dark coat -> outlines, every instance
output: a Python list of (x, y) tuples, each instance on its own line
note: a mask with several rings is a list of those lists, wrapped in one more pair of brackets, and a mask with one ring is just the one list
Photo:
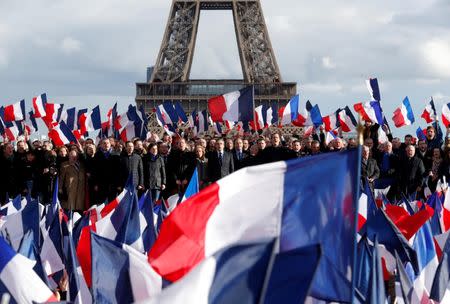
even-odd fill
[(290, 150), (285, 147), (281, 146), (279, 147), (269, 147), (265, 148), (262, 152), (262, 155), (263, 163), (269, 163), (279, 161), (283, 161), (287, 160), (291, 158), (291, 155)]
[(209, 169), (209, 177), (210, 181), (214, 182), (234, 172), (234, 164), (233, 155), (229, 152), (224, 151), (223, 154), (222, 161), (219, 160), (219, 154), (218, 152), (210, 154), (210, 158), (208, 159)]
[(246, 157), (247, 159), (249, 155), (249, 153), (245, 151), (242, 151), (240, 154), (238, 151), (234, 150), (232, 152), (233, 156), (234, 166), (235, 166), (235, 170), (238, 170), (244, 167)]
[(173, 181), (180, 180), (180, 181), (184, 180), (188, 180), (190, 179), (195, 166), (195, 154), (191, 152), (187, 151), (173, 150), (170, 154), (168, 160), (168, 165), (169, 171), (170, 176)]
[(202, 189), (209, 184), (208, 167), (208, 160), (206, 157), (202, 159), (197, 158), (196, 161), (196, 167), (198, 172), (198, 176), (200, 184), (200, 189)]
[(161, 185), (166, 185), (166, 173), (164, 161), (158, 154), (156, 158), (152, 158), (152, 154), (148, 153), (148, 154), (144, 155), (143, 159), (144, 165), (144, 185), (146, 189), (161, 189)]
[(120, 156), (116, 155), (112, 153), (105, 153), (100, 150), (96, 152), (94, 158), (94, 162), (95, 166), (92, 172), (92, 178), (94, 185), (98, 187), (98, 200), (95, 204), (104, 202), (107, 198), (109, 202), (116, 197), (117, 193), (117, 187), (124, 187), (120, 183)]
[(14, 197), (17, 189), (16, 184), (16, 180), (14, 170), (14, 156), (9, 157), (7, 158), (3, 156), (3, 151), (1, 151), (0, 160), (0, 173), (1, 171), (0, 178), (0, 205), (5, 202), (6, 193), (8, 193), (9, 197)]
[[(361, 167), (361, 180), (364, 186), (365, 181), (370, 178), (376, 180), (374, 179), (378, 179), (380, 175), (380, 171), (378, 167), (377, 163), (373, 158), (369, 158), (366, 163), (362, 160)], [(368, 184), (370, 185), (371, 189), (373, 189), (373, 183)]]
[(126, 154), (123, 154), (120, 159), (121, 181), (120, 186), (124, 186), (129, 176), (132, 175), (132, 182), (135, 187), (139, 185), (144, 185), (143, 166), (142, 160), (141, 156), (134, 153), (130, 155)]
[(415, 156), (409, 159), (407, 158), (401, 160), (398, 173), (397, 179), (399, 187), (398, 189), (399, 193), (409, 194), (414, 193), (419, 186), (422, 186), (424, 176), (426, 171), (422, 160), (419, 157)]
[(431, 170), (432, 164), (433, 163), (432, 158), (432, 152), (431, 150), (427, 150), (423, 155), (417, 148), (416, 152), (416, 156), (421, 159), (427, 172)]

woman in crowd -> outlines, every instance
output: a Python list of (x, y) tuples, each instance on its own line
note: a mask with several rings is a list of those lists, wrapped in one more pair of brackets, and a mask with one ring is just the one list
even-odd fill
[(64, 209), (78, 211), (83, 211), (87, 209), (85, 205), (86, 197), (85, 198), (86, 180), (86, 171), (83, 163), (79, 161), (78, 152), (74, 149), (69, 152), (68, 160), (61, 165), (59, 181), (59, 192), (61, 204)]
[(208, 160), (206, 157), (205, 148), (202, 144), (197, 144), (195, 148), (196, 162), (196, 166), (198, 173), (199, 183), (200, 189), (204, 188), (209, 184), (207, 172), (208, 172)]
[(166, 174), (164, 162), (158, 153), (158, 147), (155, 143), (151, 143), (148, 149), (148, 153), (143, 157), (144, 175), (144, 184), (145, 188), (151, 191), (153, 201), (159, 200), (161, 191), (165, 189), (166, 185)]

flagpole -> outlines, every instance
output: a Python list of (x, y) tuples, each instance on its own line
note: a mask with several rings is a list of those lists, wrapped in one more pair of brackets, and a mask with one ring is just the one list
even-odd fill
[(352, 303), (355, 303), (355, 292), (356, 286), (355, 273), (357, 262), (357, 235), (358, 231), (357, 230), (359, 201), (361, 186), (360, 187), (361, 177), (362, 150), (364, 139), (363, 132), (364, 128), (361, 122), (361, 113), (358, 117), (357, 136), (357, 140), (358, 144), (357, 149), (357, 162), (358, 166), (357, 172), (354, 183), (356, 187), (353, 199), (355, 204), (354, 227), (354, 238), (353, 259), (352, 276), (351, 280), (352, 290)]

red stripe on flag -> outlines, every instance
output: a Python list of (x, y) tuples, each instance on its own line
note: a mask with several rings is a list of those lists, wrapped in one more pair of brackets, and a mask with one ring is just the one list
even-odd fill
[(213, 122), (223, 122), (223, 118), (222, 118), (224, 113), (227, 112), (227, 109), (225, 100), (223, 96), (218, 96), (212, 98), (208, 100), (208, 108), (212, 118)]
[(148, 255), (148, 260), (157, 273), (166, 279), (173, 282), (181, 278), (200, 262), (204, 259), (205, 238), (206, 228), (208, 222), (211, 215), (219, 203), (219, 188), (218, 184), (214, 183), (180, 205), (166, 218), (161, 227), (160, 233), (154, 245)]
[(405, 119), (402, 113), (400, 108), (397, 108), (394, 112), (392, 119), (394, 121), (396, 128), (401, 127), (405, 125)]

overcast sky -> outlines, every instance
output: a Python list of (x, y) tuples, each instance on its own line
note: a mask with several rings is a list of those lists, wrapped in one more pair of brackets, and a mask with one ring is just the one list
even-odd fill
[[(308, 99), (319, 104), (323, 115), (327, 115), (338, 107), (369, 100), (364, 81), (369, 77), (379, 77), (383, 108), (389, 118), (407, 94), (412, 103), (416, 118), (415, 126), (396, 131), (402, 135), (426, 124), (419, 116), (431, 95), (441, 109), (442, 104), (450, 102), (450, 6), (449, 0), (370, 1), (295, 0), (261, 0), (272, 43), (284, 81), (296, 81), (303, 103)], [(146, 67), (154, 64), (160, 46), (171, 4), (170, 0), (80, 0), (76, 1), (32, 0), (21, 1), (1, 0), (0, 5), (0, 105), (8, 104), (23, 98), (30, 104), (31, 97), (46, 91), (51, 100), (70, 106), (89, 107), (101, 103), (105, 109), (117, 100), (123, 110), (135, 98), (135, 82), (146, 81)], [(190, 78), (242, 78), (231, 13), (226, 11), (206, 11), (201, 14), (197, 44)]]

